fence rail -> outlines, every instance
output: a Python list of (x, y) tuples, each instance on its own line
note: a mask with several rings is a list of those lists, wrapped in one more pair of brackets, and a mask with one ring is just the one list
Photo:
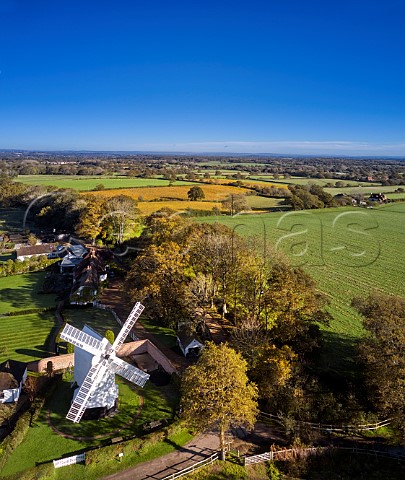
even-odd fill
[[(99, 302), (95, 301), (93, 303), (93, 307), (96, 308), (108, 311), (112, 314), (117, 322), (121, 327), (123, 326), (125, 322), (123, 322), (114, 310), (110, 307)], [(134, 341), (139, 340), (139, 338), (133, 333), (131, 332), (127, 335)]]
[(197, 462), (190, 466), (178, 472), (176, 472), (163, 478), (162, 480), (174, 480), (181, 477), (192, 473), (196, 470), (200, 468), (211, 464), (220, 458), (218, 453), (215, 453), (201, 461)]
[(405, 462), (405, 453), (394, 452), (379, 450), (354, 447), (338, 447), (331, 446), (329, 447), (318, 447), (298, 448), (294, 448), (275, 451), (265, 452), (265, 453), (247, 457), (244, 457), (244, 466), (267, 461), (271, 461), (275, 459), (297, 458), (310, 455), (315, 455), (330, 450), (330, 451), (337, 450), (345, 450), (353, 453), (373, 456), (383, 458), (389, 458), (401, 462)]
[(85, 452), (80, 454), (69, 457), (56, 460), (53, 460), (54, 469), (55, 468), (59, 468), (61, 467), (79, 463), (85, 461)]
[[(391, 423), (391, 419), (387, 419), (372, 424), (356, 425), (341, 425), (323, 424), (311, 422), (301, 421), (294, 421), (300, 425), (304, 425), (314, 429), (321, 430), (329, 432), (334, 432), (343, 433), (357, 431), (370, 431), (375, 430), (379, 428), (387, 426)], [(285, 426), (285, 420), (281, 417), (263, 412), (260, 412), (260, 416), (266, 419), (270, 419), (279, 423)]]

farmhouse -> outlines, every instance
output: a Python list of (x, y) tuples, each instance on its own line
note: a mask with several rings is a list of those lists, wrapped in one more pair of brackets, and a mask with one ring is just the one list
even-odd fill
[(13, 360), (8, 360), (0, 364), (0, 403), (16, 402), (19, 398), (24, 383), (27, 375), (27, 364), (25, 363)]
[(49, 243), (42, 244), (31, 246), (24, 246), (19, 248), (15, 250), (15, 255), (16, 259), (22, 261), (26, 259), (26, 258), (30, 258), (34, 256), (40, 256), (44, 255), (48, 257), (54, 253), (55, 248), (55, 244)]

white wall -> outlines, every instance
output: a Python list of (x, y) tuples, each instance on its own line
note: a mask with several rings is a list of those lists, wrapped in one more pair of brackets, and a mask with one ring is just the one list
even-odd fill
[(3, 390), (4, 396), (5, 397), (0, 399), (0, 403), (7, 403), (17, 401), (19, 397), (20, 393), (20, 389), (9, 389), (7, 390)]

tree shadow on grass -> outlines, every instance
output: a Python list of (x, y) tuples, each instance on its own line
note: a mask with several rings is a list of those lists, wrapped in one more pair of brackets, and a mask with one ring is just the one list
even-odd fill
[(45, 346), (35, 346), (36, 350), (32, 349), (16, 349), (15, 352), (21, 355), (32, 356), (30, 357), (41, 358), (45, 358), (50, 356), (54, 354), (53, 353), (48, 351), (43, 347)]
[(339, 390), (347, 388), (349, 384), (354, 384), (358, 382), (360, 373), (360, 366), (356, 359), (357, 355), (357, 341), (352, 337), (332, 332), (324, 331), (323, 336), (324, 344), (321, 351), (318, 366), (318, 373), (323, 380), (334, 390), (339, 389)]

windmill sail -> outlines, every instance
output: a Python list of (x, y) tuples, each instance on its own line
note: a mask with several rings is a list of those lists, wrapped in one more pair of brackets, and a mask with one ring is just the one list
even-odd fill
[(130, 313), (121, 330), (117, 336), (113, 344), (113, 349), (117, 352), (124, 342), (127, 336), (131, 330), (144, 309), (144, 306), (138, 302), (137, 302), (134, 307)]
[(102, 342), (91, 336), (87, 334), (67, 323), (60, 335), (61, 338), (66, 341), (95, 355), (99, 355), (103, 349)]
[(112, 368), (114, 369), (115, 373), (134, 383), (139, 386), (143, 387), (147, 381), (149, 379), (150, 375), (137, 368), (118, 358), (114, 358)]

